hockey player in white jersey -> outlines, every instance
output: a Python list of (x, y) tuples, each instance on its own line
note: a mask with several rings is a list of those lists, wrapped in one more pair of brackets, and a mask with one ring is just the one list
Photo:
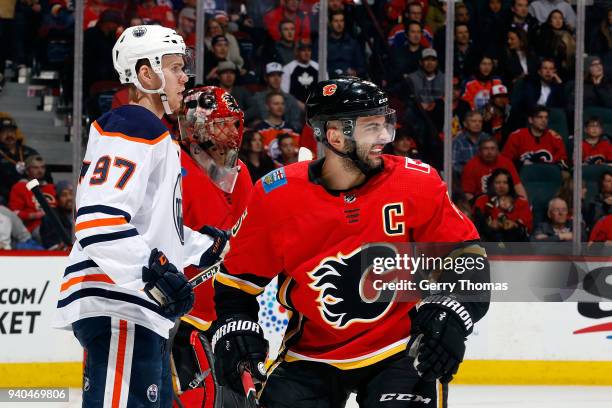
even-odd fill
[(204, 267), (218, 261), (227, 241), (224, 233), (205, 235), (183, 226), (180, 149), (159, 118), (179, 109), (188, 77), (185, 71), (185, 43), (174, 30), (158, 26), (135, 26), (125, 30), (113, 48), (113, 62), (122, 83), (130, 85), (130, 103), (106, 113), (92, 124), (76, 196), (75, 243), (61, 284), (56, 325), (73, 331), (87, 354), (84, 374), (83, 407), (170, 407), (172, 395), (171, 379), (166, 347), (167, 339), (176, 319), (190, 310), (194, 300), (193, 291), (181, 270), (188, 265)]

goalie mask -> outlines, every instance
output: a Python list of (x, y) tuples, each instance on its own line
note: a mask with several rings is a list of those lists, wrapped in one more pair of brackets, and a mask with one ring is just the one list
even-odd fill
[(229, 193), (233, 191), (240, 169), (237, 165), (238, 155), (243, 133), (244, 121), (244, 114), (231, 94), (220, 88), (212, 86), (193, 88), (184, 96), (183, 107), (179, 115), (179, 125), (182, 143), (187, 147), (190, 155), (208, 175), (213, 183), (223, 191)]

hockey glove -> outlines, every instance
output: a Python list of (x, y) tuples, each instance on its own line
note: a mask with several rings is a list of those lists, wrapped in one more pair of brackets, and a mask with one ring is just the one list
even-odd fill
[(425, 298), (411, 310), (412, 324), (411, 337), (407, 348), (409, 356), (414, 358), (414, 366), (420, 376), (427, 381), (438, 379), (442, 382), (449, 382), (457, 371), (464, 357), (466, 337), (472, 332), (473, 324), (469, 311), (451, 296), (439, 295), (433, 295)]
[(216, 263), (223, 258), (225, 254), (229, 251), (229, 232), (209, 226), (205, 226), (198, 232), (210, 236), (213, 241), (213, 243), (204, 253), (200, 259), (200, 263), (197, 267), (203, 268), (208, 267)]
[(262, 328), (255, 322), (245, 316), (235, 315), (219, 320), (215, 323), (216, 328), (211, 342), (215, 358), (214, 364), (217, 377), (221, 385), (226, 385), (239, 394), (244, 396), (244, 390), (241, 380), (242, 371), (249, 371), (255, 382), (263, 382), (266, 378), (265, 366), (268, 350), (268, 343), (263, 334)]
[(193, 290), (184, 274), (178, 271), (176, 267), (170, 262), (163, 253), (155, 248), (152, 250), (147, 267), (143, 267), (142, 272), (142, 279), (146, 284), (144, 288), (145, 293), (161, 307), (163, 315), (171, 319), (175, 319), (185, 314), (191, 310), (195, 299)]

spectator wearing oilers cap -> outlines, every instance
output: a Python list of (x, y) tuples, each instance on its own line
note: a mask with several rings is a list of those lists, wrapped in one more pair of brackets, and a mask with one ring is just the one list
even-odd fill
[(15, 121), (10, 116), (4, 116), (0, 118), (0, 177), (3, 181), (0, 184), (0, 203), (7, 203), (9, 198), (10, 191), (14, 184), (23, 178), (25, 173), (25, 161), (28, 157), (39, 154), (36, 150), (28, 146), (23, 144), (23, 138), (20, 134)]

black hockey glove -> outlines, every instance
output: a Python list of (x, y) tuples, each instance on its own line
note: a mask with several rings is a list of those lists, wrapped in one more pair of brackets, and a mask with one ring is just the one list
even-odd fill
[(229, 250), (229, 232), (224, 230), (209, 226), (205, 226), (198, 232), (210, 236), (213, 240), (213, 244), (204, 253), (200, 259), (200, 264), (196, 266), (202, 268), (208, 267), (219, 261)]
[(425, 298), (411, 310), (412, 325), (411, 336), (407, 349), (409, 356), (414, 358), (414, 366), (418, 373), (424, 380), (431, 381), (438, 379), (442, 382), (449, 382), (457, 371), (464, 357), (466, 337), (472, 332), (473, 322), (469, 312), (465, 307), (451, 296), (439, 295), (433, 295)]
[(217, 377), (221, 385), (226, 385), (239, 394), (244, 396), (244, 390), (241, 380), (242, 371), (249, 371), (255, 382), (262, 382), (266, 380), (265, 363), (268, 352), (268, 343), (263, 334), (262, 328), (255, 322), (243, 315), (235, 315), (216, 321), (212, 343), (215, 359), (214, 364)]
[(178, 318), (191, 310), (195, 299), (193, 290), (184, 274), (178, 271), (176, 267), (170, 262), (163, 253), (155, 248), (151, 252), (147, 267), (143, 267), (142, 272), (142, 279), (146, 284), (144, 288), (146, 294), (160, 306), (164, 315), (169, 318), (174, 319)]

